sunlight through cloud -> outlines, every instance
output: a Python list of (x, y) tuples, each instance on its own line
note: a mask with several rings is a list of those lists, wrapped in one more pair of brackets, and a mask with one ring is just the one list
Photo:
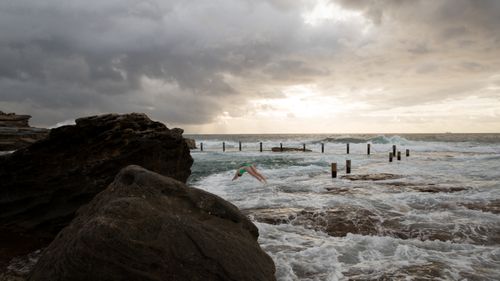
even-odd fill
[(348, 10), (342, 8), (338, 5), (332, 2), (325, 0), (318, 0), (311, 10), (308, 11), (302, 15), (305, 23), (312, 26), (316, 26), (325, 21), (330, 21), (328, 20), (337, 21), (359, 21), (364, 19), (361, 12), (354, 11)]

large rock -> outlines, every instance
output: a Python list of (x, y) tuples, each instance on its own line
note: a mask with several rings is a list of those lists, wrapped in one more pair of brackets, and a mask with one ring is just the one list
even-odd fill
[(146, 170), (137, 166), (129, 166), (121, 171), (110, 186), (98, 195), (87, 205), (78, 211), (78, 215), (69, 226), (62, 230), (42, 255), (27, 280), (189, 280), (194, 281), (201, 280), (274, 280), (275, 267), (270, 257), (257, 244), (258, 230), (247, 217), (240, 213), (235, 206), (217, 196), (195, 188), (191, 188), (178, 181)]
[(108, 114), (77, 119), (76, 124), (52, 129), (48, 137), (26, 148), (0, 157), (0, 230), (12, 233), (23, 233), (38, 237), (52, 238), (65, 226), (70, 222), (78, 208), (87, 203), (98, 193), (105, 189), (121, 169), (131, 164), (140, 165), (150, 170), (184, 181), (189, 177), (192, 160), (189, 150), (182, 136), (182, 130), (172, 133), (164, 124), (152, 121), (144, 114)]
[(49, 129), (29, 127), (28, 121), (32, 117), (28, 115), (17, 115), (13, 113), (5, 113), (0, 110), (0, 151), (10, 151), (22, 148), (30, 145), (35, 142), (44, 138), (49, 134)]

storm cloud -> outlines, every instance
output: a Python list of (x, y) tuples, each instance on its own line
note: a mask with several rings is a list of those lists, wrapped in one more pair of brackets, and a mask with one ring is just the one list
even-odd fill
[[(277, 1), (222, 0), (204, 1), (107, 0), (103, 1), (17, 0), (0, 2), (0, 110), (33, 115), (33, 123), (44, 126), (86, 115), (109, 112), (144, 112), (155, 119), (181, 126), (210, 124), (222, 116), (238, 118), (255, 112), (258, 108), (252, 108), (252, 101), (287, 97), (286, 88), (300, 84), (314, 85), (320, 95), (335, 98), (346, 103), (362, 100), (366, 105), (359, 113), (371, 116), (388, 108), (414, 106), (444, 102), (451, 99), (466, 99), (471, 96), (500, 101), (499, 77), (500, 73), (500, 2), (492, 0), (384, 1)], [(322, 9), (330, 10), (331, 14), (323, 14)], [(497, 107), (492, 109), (494, 114), (500, 114)], [(296, 116), (291, 108), (290, 116)]]

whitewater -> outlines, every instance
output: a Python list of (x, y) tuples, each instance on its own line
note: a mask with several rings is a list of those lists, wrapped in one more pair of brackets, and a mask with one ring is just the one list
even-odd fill
[[(196, 140), (198, 147), (190, 152), (194, 159), (189, 185), (214, 193), (234, 204), (252, 219), (259, 229), (259, 243), (275, 262), (277, 280), (500, 280), (500, 134), (427, 134), (423, 135), (185, 135)], [(236, 168), (245, 162), (255, 163), (259, 171), (267, 177), (268, 183), (262, 184), (248, 174), (235, 181), (231, 181)], [(281, 142), (284, 147), (303, 148), (304, 143), (312, 152), (272, 152), (271, 147), (279, 147)], [(388, 158), (394, 144), (402, 154), (402, 159), (389, 162)], [(332, 179), (330, 171), (331, 163), (337, 163), (338, 177)], [(352, 160), (351, 176), (346, 177), (345, 166), (346, 160)], [(367, 155), (367, 143), (371, 144), (371, 154)], [(346, 154), (346, 143), (350, 144), (350, 153)], [(410, 149), (410, 157), (405, 156), (405, 149)], [(259, 151), (260, 141), (263, 145), (263, 152)], [(222, 152), (222, 141), (227, 151)], [(203, 143), (203, 152), (198, 148)], [(239, 152), (239, 141), (243, 148)], [(325, 151), (321, 153), (321, 143)]]

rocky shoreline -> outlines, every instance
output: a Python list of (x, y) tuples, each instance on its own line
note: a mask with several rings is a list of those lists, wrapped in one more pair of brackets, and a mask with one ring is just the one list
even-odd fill
[[(214, 195), (185, 186), (193, 162), (182, 129), (168, 129), (164, 124), (150, 120), (145, 114), (108, 114), (77, 119), (76, 124), (52, 129), (47, 137), (13, 153), (0, 156), (0, 176), (2, 183), (0, 190), (0, 232), (3, 236), (0, 243), (0, 280), (136, 280), (274, 280), (274, 263), (260, 248), (257, 242), (258, 230), (235, 206)], [(24, 268), (16, 269), (16, 261), (33, 261)]]

